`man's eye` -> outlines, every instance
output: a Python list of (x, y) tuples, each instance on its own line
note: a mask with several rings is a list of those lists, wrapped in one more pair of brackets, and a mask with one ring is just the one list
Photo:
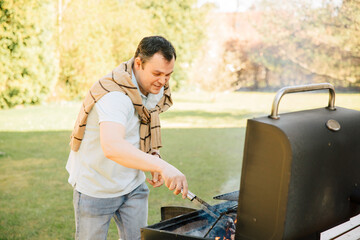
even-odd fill
[(153, 73), (154, 76), (160, 76), (160, 73)]

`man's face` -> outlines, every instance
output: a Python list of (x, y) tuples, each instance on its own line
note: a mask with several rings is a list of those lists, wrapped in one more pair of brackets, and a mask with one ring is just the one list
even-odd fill
[(146, 97), (150, 93), (154, 94), (158, 94), (163, 86), (168, 82), (173, 71), (175, 61), (174, 57), (169, 63), (160, 53), (156, 53), (148, 60), (143, 65), (139, 56), (134, 59), (134, 73), (139, 85), (140, 90)]

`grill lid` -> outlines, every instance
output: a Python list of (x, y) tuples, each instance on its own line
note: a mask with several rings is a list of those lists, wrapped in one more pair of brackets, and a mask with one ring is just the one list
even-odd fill
[[(318, 239), (319, 233), (347, 220), (360, 212), (359, 207), (354, 205), (349, 199), (360, 187), (360, 175), (358, 171), (360, 167), (360, 112), (339, 107), (335, 109), (334, 105), (335, 93), (331, 90), (329, 107), (289, 113), (277, 115), (278, 104), (281, 97), (277, 94), (277, 101), (270, 117), (262, 117), (248, 120), (247, 124), (237, 217), (236, 239), (301, 239), (305, 238)], [(329, 129), (326, 123), (331, 119), (336, 120), (341, 127), (337, 130)], [(311, 90), (316, 90), (313, 84)]]

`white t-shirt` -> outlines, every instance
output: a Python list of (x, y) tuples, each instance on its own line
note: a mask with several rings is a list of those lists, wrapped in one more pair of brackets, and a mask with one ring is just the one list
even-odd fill
[[(138, 114), (133, 106), (131, 99), (122, 92), (115, 91), (106, 94), (97, 102), (89, 113), (84, 136), (78, 152), (70, 151), (66, 168), (70, 175), (68, 181), (78, 191), (89, 196), (101, 198), (107, 198), (121, 196), (130, 192), (145, 181), (145, 174), (140, 170), (127, 168), (105, 157), (100, 144), (100, 139), (99, 124), (105, 121), (109, 121), (122, 124), (126, 130), (125, 140), (132, 144), (138, 149), (140, 145), (140, 137), (139, 132), (140, 122)], [(139, 91), (144, 106), (149, 109), (154, 108), (163, 95), (163, 89), (156, 95), (149, 93), (147, 97), (141, 93), (134, 75), (132, 75), (132, 81)]]

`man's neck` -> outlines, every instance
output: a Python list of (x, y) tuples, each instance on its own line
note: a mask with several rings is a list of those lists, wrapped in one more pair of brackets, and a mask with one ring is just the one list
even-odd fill
[(148, 92), (145, 91), (142, 87), (140, 82), (138, 81), (139, 77), (137, 75), (137, 71), (133, 66), (132, 71), (134, 72), (135, 80), (137, 81), (138, 87), (140, 91), (143, 95), (148, 96)]

